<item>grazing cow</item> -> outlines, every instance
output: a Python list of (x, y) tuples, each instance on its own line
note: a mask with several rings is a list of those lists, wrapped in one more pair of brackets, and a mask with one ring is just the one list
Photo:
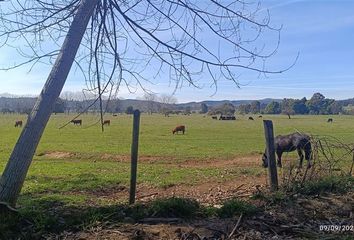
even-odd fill
[(111, 124), (110, 120), (104, 120), (103, 125), (105, 125), (110, 126), (110, 122)]
[(16, 121), (14, 126), (17, 127), (22, 127), (23, 123), (21, 120), (17, 120), (19, 121)]
[(258, 118), (262, 118), (262, 115), (259, 115)]
[[(275, 139), (275, 151), (278, 158), (277, 163), (279, 167), (282, 167), (281, 159), (283, 152), (291, 152), (297, 150), (297, 152), (300, 158), (299, 168), (301, 168), (303, 163), (304, 155), (305, 153), (305, 158), (308, 162), (307, 168), (311, 168), (311, 164), (310, 160), (312, 151), (310, 140), (310, 138), (308, 135), (299, 133), (291, 133), (293, 134), (285, 135), (278, 135)], [(263, 163), (263, 167), (268, 167), (268, 159), (265, 151), (262, 158)]]
[(217, 116), (212, 116), (212, 119), (217, 120)]
[(248, 120), (254, 120), (253, 117), (249, 117)]
[(180, 132), (181, 131), (184, 135), (185, 131), (185, 126), (184, 125), (180, 125), (178, 126), (174, 129), (172, 131), (173, 134), (177, 133), (177, 135), (179, 131)]
[(333, 120), (332, 117), (331, 119), (330, 117), (327, 121), (328, 123), (331, 122), (332, 124)]
[(119, 116), (117, 114), (113, 114), (114, 118), (115, 117)]
[(72, 123), (75, 125), (80, 125), (81, 127), (82, 123), (82, 120), (80, 119), (76, 120), (71, 120), (71, 124)]

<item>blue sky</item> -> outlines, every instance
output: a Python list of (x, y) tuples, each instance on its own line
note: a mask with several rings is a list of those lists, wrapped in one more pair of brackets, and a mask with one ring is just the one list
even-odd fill
[[(313, 1), (261, 1), (263, 7), (270, 10), (272, 24), (276, 26), (284, 25), (281, 34), (281, 42), (277, 54), (266, 63), (272, 69), (280, 69), (290, 65), (299, 53), (300, 54), (295, 66), (283, 73), (273, 75), (261, 76), (245, 73), (238, 77), (242, 88), (237, 88), (233, 83), (221, 80), (218, 84), (217, 92), (206, 83), (201, 84), (202, 89), (197, 89), (185, 86), (177, 90), (175, 94), (179, 102), (228, 99), (232, 100), (243, 99), (280, 98), (290, 97), (294, 98), (311, 97), (314, 92), (321, 92), (328, 98), (342, 99), (354, 97), (354, 1)], [(29, 73), (29, 66), (14, 70), (0, 73), (0, 93), (25, 94), (35, 95), (39, 93), (51, 68), (47, 66), (38, 65)], [(147, 88), (158, 94), (169, 94), (173, 92), (174, 84), (170, 85), (167, 74), (162, 78), (157, 80), (152, 84), (148, 84)], [(79, 91), (85, 87), (84, 80), (72, 70), (66, 83), (64, 91)], [(15, 61), (12, 49), (0, 48), (0, 67)], [(126, 98), (136, 98), (142, 96), (142, 92), (139, 88), (134, 94), (130, 94), (127, 90), (121, 87), (118, 97)], [(274, 38), (269, 38), (269, 44), (274, 44)]]

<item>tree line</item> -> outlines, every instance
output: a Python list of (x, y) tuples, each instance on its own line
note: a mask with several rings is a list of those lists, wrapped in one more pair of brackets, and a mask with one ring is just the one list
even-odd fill
[[(282, 100), (273, 100), (268, 103), (263, 100), (250, 101), (246, 103), (238, 104), (232, 101), (211, 105), (204, 102), (196, 103), (197, 102), (177, 104), (177, 98), (173, 96), (161, 95), (161, 96), (146, 94), (142, 97), (137, 99), (121, 99), (103, 100), (103, 104), (105, 112), (110, 113), (121, 113), (132, 114), (135, 108), (143, 112), (150, 114), (159, 113), (167, 115), (174, 114), (184, 114), (199, 113), (203, 114), (216, 115), (250, 114), (284, 114), (288, 115), (303, 114), (309, 114), (313, 115), (324, 114), (349, 114), (354, 115), (354, 99), (341, 100), (337, 100), (326, 98), (322, 93), (316, 93), (309, 99), (303, 98), (299, 99), (285, 98)], [(72, 99), (67, 99), (65, 94), (64, 98), (59, 98), (56, 102), (53, 113), (79, 113), (87, 110), (87, 112), (98, 112), (100, 108), (98, 103), (92, 104), (94, 100)], [(8, 98), (0, 97), (0, 111), (5, 114), (8, 113), (29, 113), (35, 102), (36, 98)]]
[(237, 107), (237, 112), (241, 114), (285, 114), (289, 116), (297, 114), (303, 115), (304, 114), (316, 115), (337, 114), (354, 114), (354, 99), (342, 100), (338, 101), (333, 99), (326, 98), (323, 94), (319, 93), (314, 93), (312, 97), (309, 99), (304, 98), (300, 99), (285, 98), (280, 101), (272, 101), (266, 105), (262, 104), (258, 101), (254, 101), (249, 104), (242, 104)]

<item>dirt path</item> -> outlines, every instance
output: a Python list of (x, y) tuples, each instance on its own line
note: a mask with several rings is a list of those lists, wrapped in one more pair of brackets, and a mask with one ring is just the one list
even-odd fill
[[(251, 154), (253, 155), (241, 156), (237, 156), (229, 158), (193, 158), (189, 157), (184, 160), (181, 160), (171, 156), (155, 156), (145, 155), (139, 156), (139, 162), (144, 163), (159, 163), (169, 165), (179, 166), (184, 167), (226, 167), (236, 165), (240, 167), (261, 166), (260, 158), (260, 154)], [(93, 157), (98, 161), (105, 161), (130, 162), (130, 155), (118, 155), (105, 153), (103, 154), (96, 154), (94, 155), (90, 154), (56, 151), (52, 152), (46, 152), (39, 155), (42, 157), (52, 159), (64, 159), (62, 160), (73, 158), (88, 159), (92, 159)]]

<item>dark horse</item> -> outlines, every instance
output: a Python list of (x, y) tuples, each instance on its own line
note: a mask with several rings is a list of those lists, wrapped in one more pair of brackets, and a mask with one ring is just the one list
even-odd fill
[[(303, 163), (304, 155), (305, 153), (305, 158), (308, 162), (308, 168), (312, 167), (311, 166), (311, 162), (310, 161), (312, 149), (311, 147), (310, 138), (308, 135), (299, 133), (291, 133), (293, 134), (285, 135), (280, 135), (276, 136), (275, 141), (275, 151), (278, 158), (277, 163), (279, 167), (282, 167), (281, 159), (283, 152), (291, 152), (297, 150), (298, 154), (300, 158), (299, 168), (301, 168)], [(268, 159), (265, 151), (262, 158), (263, 163), (263, 167), (268, 167)]]

